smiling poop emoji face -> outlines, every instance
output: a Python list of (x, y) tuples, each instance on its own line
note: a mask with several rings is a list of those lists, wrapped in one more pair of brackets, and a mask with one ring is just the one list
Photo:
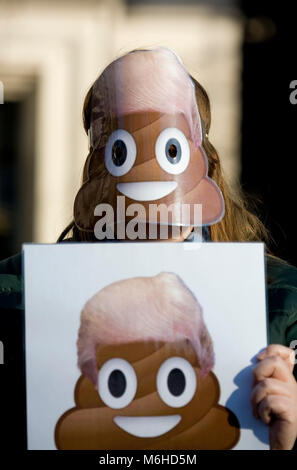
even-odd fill
[[(107, 204), (114, 209), (114, 223), (119, 222), (118, 197), (123, 196), (125, 220), (130, 220), (138, 210), (138, 220), (148, 223), (154, 222), (175, 225), (210, 225), (220, 221), (224, 214), (224, 202), (222, 194), (215, 182), (208, 175), (208, 160), (202, 145), (202, 125), (196, 101), (194, 87), (191, 79), (172, 52), (160, 48), (153, 51), (139, 52), (125, 56), (110, 64), (96, 81), (92, 89), (90, 130), (91, 152), (89, 157), (86, 180), (77, 195), (74, 206), (74, 217), (76, 225), (82, 230), (92, 231), (101, 211), (94, 209), (100, 204)], [(170, 210), (163, 214), (155, 208), (161, 205), (169, 208), (175, 205), (177, 210)], [(199, 204), (202, 208), (202, 220), (194, 214)], [(188, 208), (183, 212), (179, 209), (180, 205)], [(139, 212), (139, 203), (143, 208)]]
[(85, 449), (92, 450), (117, 449), (229, 449), (235, 446), (240, 434), (238, 421), (232, 412), (218, 403), (220, 392), (218, 380), (211, 371), (202, 379), (195, 352), (189, 342), (185, 341), (178, 343), (158, 343), (154, 342), (134, 343), (97, 348), (98, 382), (98, 391), (87, 377), (81, 376), (76, 384), (75, 393), (75, 401), (76, 407), (66, 412), (58, 421), (55, 432), (57, 449)]
[(163, 272), (153, 277), (139, 277), (118, 281), (103, 288), (88, 301), (83, 309), (78, 337), (78, 365), (82, 373), (76, 385), (74, 394), (75, 406), (60, 417), (55, 430), (55, 440), (57, 449), (230, 449), (237, 443), (240, 434), (238, 421), (232, 412), (218, 404), (220, 393), (218, 380), (211, 370), (214, 364), (213, 344), (203, 318), (202, 309), (194, 295), (176, 274)]

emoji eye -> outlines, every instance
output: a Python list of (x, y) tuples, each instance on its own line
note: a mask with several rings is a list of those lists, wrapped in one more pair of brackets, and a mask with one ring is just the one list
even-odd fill
[(197, 385), (196, 374), (191, 364), (186, 359), (179, 357), (171, 357), (165, 361), (160, 367), (157, 376), (157, 389), (160, 397), (168, 406), (175, 407), (182, 407), (189, 403), (193, 397), (195, 393)]
[(122, 129), (118, 129), (111, 134), (108, 139), (105, 149), (105, 163), (106, 167), (110, 174), (117, 177), (126, 174), (132, 167), (135, 161), (136, 157), (136, 145), (134, 139), (130, 133)]
[(133, 367), (128, 361), (118, 358), (113, 358), (104, 363), (102, 367), (100, 368), (98, 376), (98, 391), (101, 398), (104, 403), (111, 408), (120, 409), (118, 408), (123, 408), (129, 404), (133, 399), (136, 393), (137, 385), (137, 378)]
[(160, 133), (155, 144), (155, 152), (157, 160), (162, 169), (171, 174), (181, 174), (187, 167), (190, 160), (190, 148), (187, 139), (181, 130), (176, 128), (167, 128)]

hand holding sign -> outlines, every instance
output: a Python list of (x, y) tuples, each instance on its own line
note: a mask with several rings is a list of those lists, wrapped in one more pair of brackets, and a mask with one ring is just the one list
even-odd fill
[(281, 345), (270, 345), (258, 355), (259, 362), (254, 369), (254, 377), (255, 385), (252, 393), (251, 400), (255, 417), (261, 418), (264, 423), (270, 426), (270, 443), (271, 449), (280, 450), (288, 450), (292, 448), (297, 437), (297, 383), (292, 373), (294, 366), (295, 353), (291, 349)]

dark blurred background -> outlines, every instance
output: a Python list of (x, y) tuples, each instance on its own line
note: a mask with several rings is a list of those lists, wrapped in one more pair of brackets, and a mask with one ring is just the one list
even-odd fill
[(73, 200), (80, 183), (81, 172), (87, 152), (87, 142), (82, 129), (81, 114), (83, 99), (90, 85), (105, 65), (123, 52), (132, 48), (162, 44), (173, 48), (179, 53), (188, 69), (206, 87), (211, 99), (213, 119), (211, 138), (218, 150), (231, 184), (241, 183), (245, 192), (251, 196), (251, 205), (270, 230), (273, 241), (272, 249), (275, 254), (297, 265), (297, 252), (295, 244), (295, 145), (297, 106), (290, 103), (290, 82), (297, 80), (295, 42), (296, 2), (283, 2), (232, 0), (169, 0), (89, 0), (82, 4), (76, 0), (57, 2), (26, 0), (8, 2), (0, 0), (0, 79), (4, 84), (4, 104), (0, 105), (0, 259), (20, 251), (22, 242), (54, 242), (61, 231), (71, 218)]
[(297, 265), (297, 256), (295, 226), (296, 182), (296, 157), (297, 105), (290, 102), (290, 83), (297, 79), (296, 50), (296, 24), (297, 2), (271, 2), (264, 0), (257, 2), (245, 0), (241, 2), (241, 8), (245, 18), (244, 40), (242, 48), (242, 87), (241, 182), (246, 191), (262, 201), (260, 208), (261, 219), (266, 223), (274, 240), (272, 247), (275, 254)]

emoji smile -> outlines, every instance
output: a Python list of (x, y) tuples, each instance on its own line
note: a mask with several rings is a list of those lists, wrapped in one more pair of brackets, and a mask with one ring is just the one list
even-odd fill
[(147, 201), (156, 200), (162, 198), (166, 196), (175, 190), (178, 185), (176, 181), (148, 181), (146, 182), (117, 183), (117, 190), (123, 194), (131, 199), (139, 201)]
[(169, 415), (165, 416), (143, 416), (139, 417), (119, 416), (115, 416), (113, 420), (119, 427), (128, 433), (134, 436), (139, 437), (157, 437), (169, 431), (175, 427), (179, 423), (181, 419), (181, 415)]

